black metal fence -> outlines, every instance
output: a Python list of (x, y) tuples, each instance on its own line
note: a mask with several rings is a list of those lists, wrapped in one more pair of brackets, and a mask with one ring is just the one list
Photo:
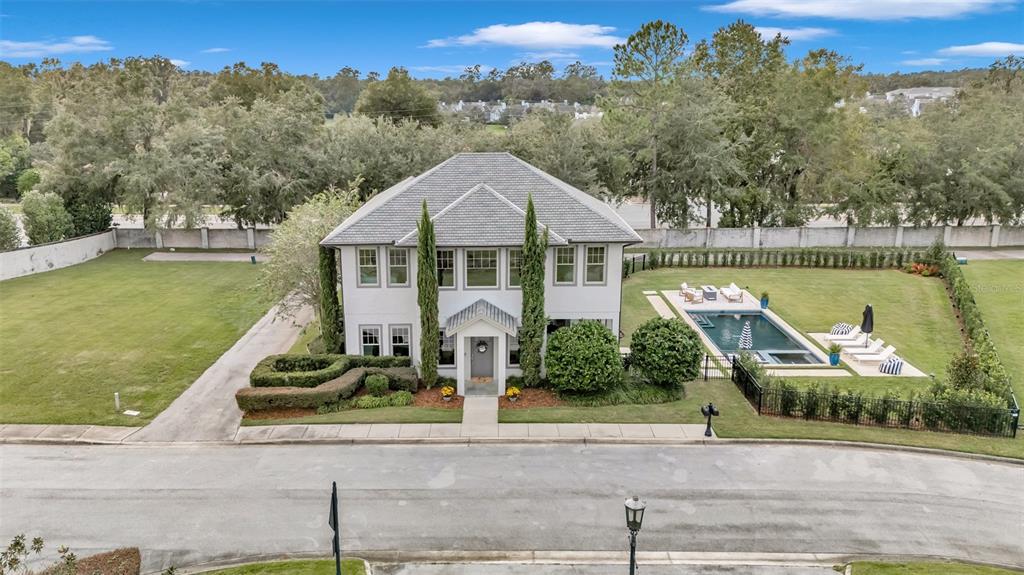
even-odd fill
[(892, 398), (876, 398), (853, 392), (841, 393), (811, 389), (801, 390), (787, 384), (765, 387), (759, 384), (754, 376), (737, 360), (731, 360), (731, 379), (760, 415), (767, 415), (868, 426), (937, 431), (964, 434), (1006, 437), (1015, 437), (1020, 421), (1020, 409), (1015, 397), (1011, 394), (1009, 407), (1000, 409), (915, 400), (904, 400)]

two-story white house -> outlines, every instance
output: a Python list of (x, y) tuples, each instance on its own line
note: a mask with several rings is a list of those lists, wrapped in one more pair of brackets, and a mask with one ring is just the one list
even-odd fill
[(456, 155), (419, 176), (409, 178), (376, 195), (338, 226), (321, 244), (338, 250), (344, 319), (346, 354), (407, 355), (418, 365), (420, 326), (417, 292), (417, 224), (425, 200), (434, 225), (436, 238), (440, 340), (439, 375), (456, 378), (459, 394), (503, 394), (507, 376), (520, 374), (518, 336), (521, 311), (520, 271), (528, 194), (532, 196), (539, 224), (547, 228), (549, 240), (545, 276), (545, 307), (549, 322), (548, 332), (582, 319), (600, 320), (617, 335), (620, 318), (622, 253), (625, 246), (643, 241), (610, 206), (507, 153), (465, 153)]

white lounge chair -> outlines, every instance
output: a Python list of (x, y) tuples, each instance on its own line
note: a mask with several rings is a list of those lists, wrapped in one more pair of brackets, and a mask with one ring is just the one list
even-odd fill
[(862, 332), (860, 326), (855, 326), (853, 330), (847, 334), (837, 335), (825, 334), (825, 339), (829, 341), (840, 343), (844, 341), (854, 340), (861, 335)]
[(679, 294), (686, 301), (694, 303), (703, 303), (703, 292), (699, 289), (689, 287), (687, 283), (680, 284), (680, 289)]
[(864, 348), (869, 340), (869, 334), (863, 333), (863, 332), (851, 340), (838, 340), (833, 342), (838, 344), (845, 349), (848, 348)]
[(854, 356), (861, 355), (873, 355), (881, 352), (885, 341), (881, 339), (876, 339), (867, 347), (856, 347), (844, 348), (844, 351), (849, 354)]
[(853, 357), (860, 363), (880, 363), (884, 361), (894, 354), (895, 350), (895, 346), (889, 345), (880, 353), (868, 355), (857, 355)]
[(719, 289), (719, 292), (729, 301), (742, 301), (743, 297), (743, 291), (734, 283), (730, 283), (730, 285)]

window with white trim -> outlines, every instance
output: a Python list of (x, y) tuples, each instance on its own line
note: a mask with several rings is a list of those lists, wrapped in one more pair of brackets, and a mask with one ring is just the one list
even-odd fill
[(456, 366), (456, 353), (455, 336), (446, 336), (442, 333), (439, 338), (439, 357), (438, 366)]
[(455, 287), (455, 251), (450, 249), (440, 249), (436, 251), (437, 271), (437, 280), (439, 288), (451, 288)]
[(498, 287), (498, 251), (495, 249), (485, 249), (483, 250), (466, 250), (466, 287)]
[(409, 286), (408, 250), (401, 248), (388, 248), (388, 257), (389, 275), (388, 282), (389, 286)]
[(381, 356), (381, 328), (376, 326), (364, 326), (360, 328), (362, 349), (362, 355), (367, 356)]
[(521, 287), (521, 273), (523, 262), (523, 250), (518, 248), (512, 248), (508, 250), (508, 283), (509, 287)]
[(390, 326), (391, 350), (391, 356), (409, 357), (411, 349), (411, 330), (410, 326)]
[(508, 351), (508, 366), (520, 366), (520, 345), (519, 338), (506, 335)]
[(378, 265), (377, 256), (378, 252), (377, 248), (358, 248), (357, 253), (359, 275), (358, 280), (358, 285), (363, 286), (379, 286)]
[(605, 278), (606, 248), (603, 246), (586, 246), (586, 253), (585, 283), (594, 284), (605, 283)]
[(575, 283), (575, 260), (576, 250), (575, 246), (570, 246), (566, 247), (555, 247), (555, 284), (571, 284)]

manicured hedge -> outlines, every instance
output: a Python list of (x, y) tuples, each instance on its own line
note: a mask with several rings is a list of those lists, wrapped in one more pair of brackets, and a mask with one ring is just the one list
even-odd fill
[(350, 398), (360, 387), (367, 372), (366, 368), (354, 368), (336, 378), (314, 387), (256, 387), (244, 388), (236, 392), (236, 402), (242, 411), (255, 411), (286, 408), (316, 408), (327, 403), (331, 403)]
[(623, 369), (616, 338), (608, 328), (595, 321), (586, 320), (558, 330), (549, 336), (545, 358), (545, 364), (548, 381), (557, 391), (569, 393), (596, 393), (606, 391), (616, 386), (622, 381)]
[(281, 386), (300, 387), (315, 387), (327, 381), (337, 378), (350, 369), (357, 367), (376, 367), (380, 368), (405, 367), (410, 366), (410, 359), (406, 357), (383, 356), (379, 357), (333, 354), (284, 354), (269, 356), (260, 362), (250, 374), (250, 382), (253, 387), (277, 387)]
[(697, 333), (685, 323), (671, 319), (653, 318), (637, 328), (632, 337), (630, 349), (630, 366), (648, 383), (664, 387), (681, 388), (684, 382), (694, 380), (699, 376), (701, 362), (704, 356), (703, 346)]
[(654, 249), (641, 253), (627, 253), (627, 258), (635, 258), (631, 261), (626, 259), (623, 268), (623, 277), (639, 271), (667, 267), (801, 267), (859, 269), (903, 268), (907, 264), (919, 260), (924, 252), (920, 250), (895, 249), (864, 250), (835, 248), (771, 249)]

